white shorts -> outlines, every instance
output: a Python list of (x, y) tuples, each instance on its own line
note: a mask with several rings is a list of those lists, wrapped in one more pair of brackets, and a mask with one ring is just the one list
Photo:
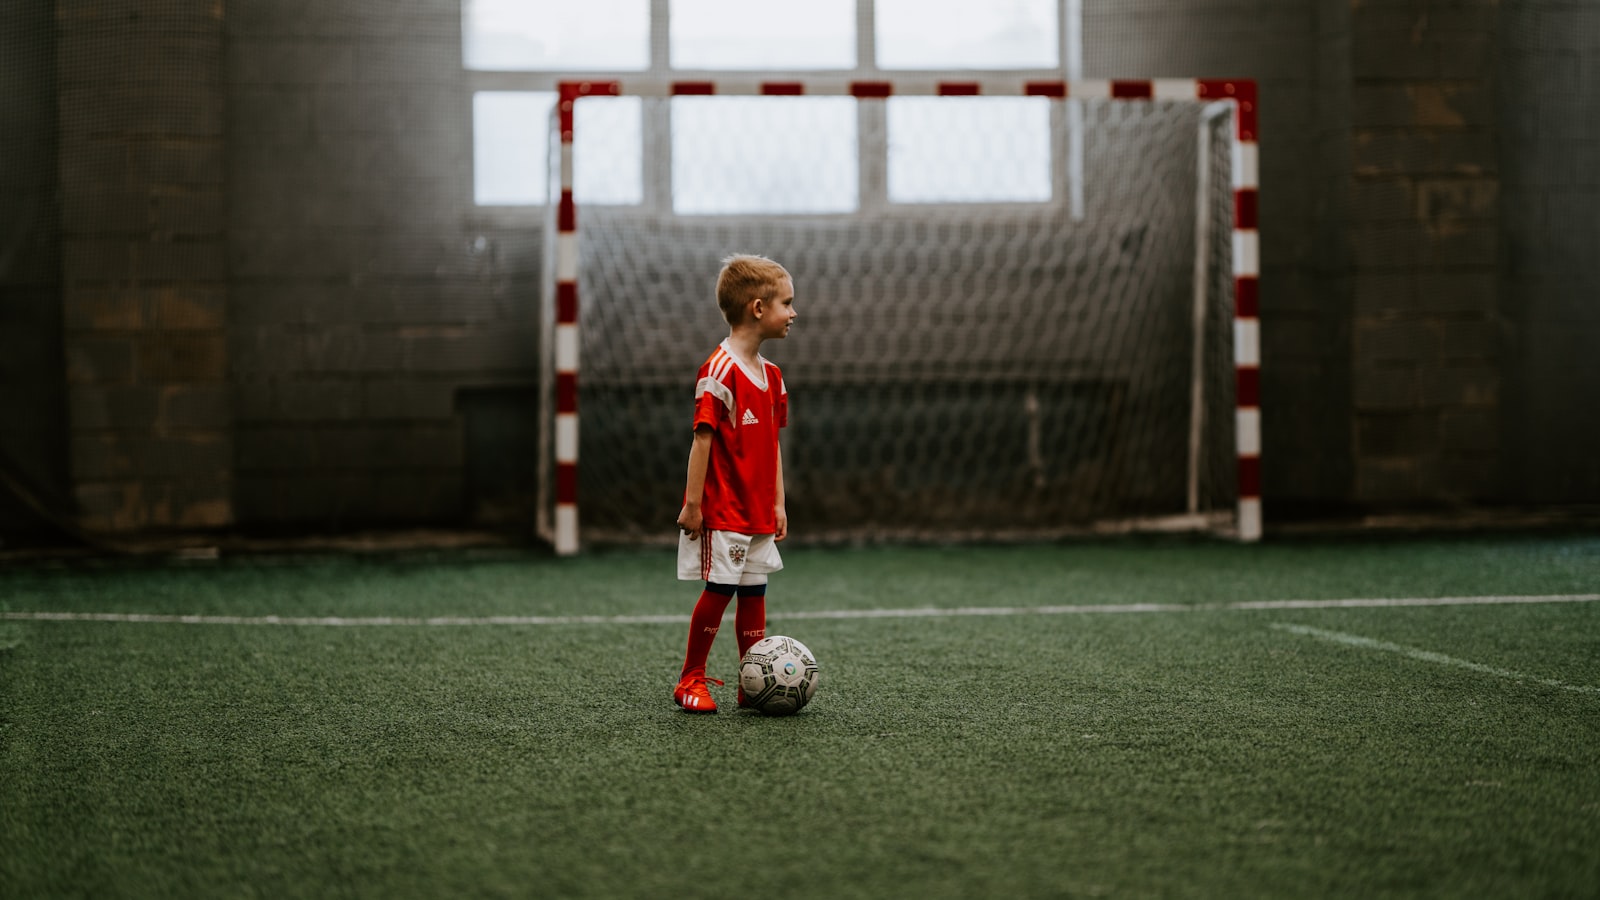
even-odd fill
[(758, 585), (768, 583), (767, 574), (783, 569), (783, 563), (772, 534), (751, 536), (727, 531), (703, 530), (693, 539), (679, 530), (678, 579), (689, 581), (704, 581), (726, 585)]

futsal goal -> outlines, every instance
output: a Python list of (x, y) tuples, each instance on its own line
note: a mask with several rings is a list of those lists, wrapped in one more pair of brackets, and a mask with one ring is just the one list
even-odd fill
[[(829, 81), (563, 81), (551, 125), (551, 183), (543, 304), (539, 532), (565, 555), (590, 542), (673, 542), (688, 456), (695, 370), (726, 332), (712, 295), (722, 258), (739, 251), (769, 255), (794, 273), (798, 318), (789, 338), (762, 347), (784, 373), (792, 415), (782, 437), (789, 517), (796, 541), (994, 540), (1142, 529), (1209, 531), (1251, 541), (1260, 537), (1256, 86), (1240, 80), (1072, 81)], [(666, 125), (643, 143), (639, 196), (629, 203), (587, 202), (581, 189), (583, 108), (596, 98), (636, 98), (643, 122)], [(696, 164), (698, 148), (742, 141), (791, 167), (815, 166), (800, 185), (762, 168)], [(881, 146), (884, 153), (832, 155), (806, 148), (842, 104), (859, 146)], [(965, 103), (978, 130), (918, 133), (918, 104)]]

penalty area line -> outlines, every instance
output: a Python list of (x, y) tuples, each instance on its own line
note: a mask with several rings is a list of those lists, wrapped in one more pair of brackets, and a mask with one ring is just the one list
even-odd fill
[[(770, 613), (769, 620), (835, 620), (1181, 613), (1213, 611), (1252, 611), (1573, 603), (1600, 602), (1600, 594), (1559, 594), (1555, 595), (1498, 595), (1424, 598), (1356, 598), (1319, 600), (1244, 601), (1228, 603), (1190, 604), (1149, 603), (939, 608), (935, 607), (781, 612)], [(386, 627), (538, 626), (680, 624), (691, 621), (688, 614), (537, 616), (447, 616), (425, 617), (254, 616), (40, 611), (0, 611), (0, 621), (86, 622), (187, 625), (321, 627)]]
[(1427, 650), (1356, 635), (1297, 624), (1275, 623), (1269, 627), (1278, 630), (1363, 649), (1397, 654), (1409, 658), (1520, 682), (1529, 682), (1552, 688), (1584, 694), (1600, 694), (1600, 688), (1568, 683), (1486, 665)]

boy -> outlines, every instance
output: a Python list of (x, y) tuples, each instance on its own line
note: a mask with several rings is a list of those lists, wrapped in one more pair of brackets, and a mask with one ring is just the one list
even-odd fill
[[(694, 430), (683, 506), (679, 518), (679, 579), (706, 582), (692, 615), (684, 664), (672, 699), (689, 713), (715, 713), (717, 708), (707, 688), (706, 661), (730, 599), (739, 597), (735, 615), (739, 658), (765, 634), (765, 596), (768, 574), (783, 568), (776, 544), (787, 536), (788, 527), (778, 430), (787, 423), (787, 397), (780, 370), (758, 354), (763, 341), (785, 338), (795, 318), (793, 280), (782, 266), (762, 256), (736, 255), (726, 259), (717, 281), (716, 298), (731, 332), (699, 369), (695, 401)], [(742, 689), (737, 702), (744, 706)]]

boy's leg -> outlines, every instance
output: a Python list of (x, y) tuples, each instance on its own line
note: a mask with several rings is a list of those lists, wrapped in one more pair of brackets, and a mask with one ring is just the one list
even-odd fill
[(738, 598), (737, 617), (739, 652), (741, 660), (750, 647), (765, 636), (765, 597), (770, 573), (783, 569), (783, 563), (772, 535), (758, 535), (751, 538), (746, 562), (738, 580)]
[(696, 674), (703, 676), (710, 649), (716, 637), (726, 610), (736, 591), (735, 586), (707, 582), (692, 613), (685, 660), (681, 674), (685, 675)]
[[(738, 650), (740, 660), (751, 647), (765, 636), (765, 605), (766, 583), (759, 584), (741, 584), (738, 589), (738, 600), (736, 608), (736, 619)], [(738, 687), (737, 702), (740, 707), (746, 706), (742, 684)]]
[(716, 706), (705, 685), (705, 665), (726, 609), (736, 590), (733, 585), (724, 585), (707, 582), (691, 616), (685, 659), (679, 681), (674, 691), (674, 700), (684, 709), (694, 712), (716, 712)]
[(736, 608), (736, 617), (738, 652), (741, 659), (751, 646), (765, 637), (765, 607), (766, 583), (757, 585), (742, 585), (737, 588), (738, 602)]

